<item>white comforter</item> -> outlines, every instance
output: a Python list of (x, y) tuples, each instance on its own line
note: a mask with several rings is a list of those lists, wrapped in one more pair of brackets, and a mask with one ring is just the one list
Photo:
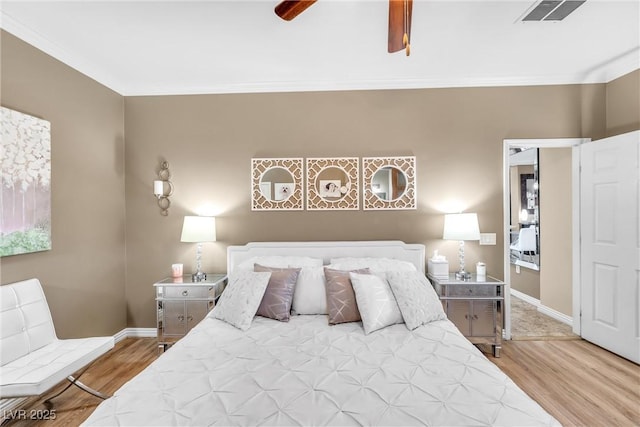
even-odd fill
[(194, 426), (217, 425), (422, 425), (439, 426), (478, 425), (497, 426), (560, 425), (462, 336), (451, 322), (441, 320), (408, 332), (404, 324), (394, 325), (365, 336), (360, 322), (328, 326), (326, 316), (293, 316), (288, 324), (256, 316), (249, 331), (243, 332), (219, 320), (207, 317), (179, 342), (97, 408), (84, 425), (133, 426), (187, 425)]

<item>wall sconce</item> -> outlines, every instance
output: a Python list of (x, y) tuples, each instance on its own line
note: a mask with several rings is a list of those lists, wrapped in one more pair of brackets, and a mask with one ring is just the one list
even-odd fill
[(158, 173), (159, 180), (154, 180), (154, 195), (156, 196), (158, 205), (161, 210), (161, 215), (168, 216), (168, 210), (171, 203), (169, 197), (173, 192), (173, 184), (169, 179), (171, 175), (169, 169), (169, 165), (167, 161), (163, 161), (160, 166)]

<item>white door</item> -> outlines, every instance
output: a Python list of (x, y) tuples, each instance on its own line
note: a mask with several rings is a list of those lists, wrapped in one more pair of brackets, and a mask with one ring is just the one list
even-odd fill
[(640, 364), (640, 215), (640, 180), (639, 176), (640, 154), (640, 130), (629, 133), (583, 144), (581, 148), (580, 200), (581, 224), (581, 305), (582, 309), (581, 332), (583, 338), (635, 362)]

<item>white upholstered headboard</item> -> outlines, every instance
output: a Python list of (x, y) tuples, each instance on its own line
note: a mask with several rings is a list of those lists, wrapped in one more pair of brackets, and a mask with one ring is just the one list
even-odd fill
[(305, 256), (323, 258), (324, 264), (328, 264), (331, 258), (342, 257), (382, 257), (403, 260), (413, 263), (419, 271), (425, 272), (425, 246), (421, 244), (408, 244), (401, 241), (317, 241), (315, 242), (251, 242), (242, 246), (229, 246), (227, 250), (227, 274), (233, 273), (235, 267), (246, 260), (256, 256)]

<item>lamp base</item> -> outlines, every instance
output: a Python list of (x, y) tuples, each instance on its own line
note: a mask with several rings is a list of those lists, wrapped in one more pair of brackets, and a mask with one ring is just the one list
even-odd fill
[(192, 274), (192, 282), (198, 282), (205, 281), (207, 277), (206, 273), (199, 271), (197, 272)]
[(460, 272), (456, 272), (455, 275), (456, 280), (464, 281), (468, 281), (471, 280), (471, 273), (463, 271), (458, 271)]

